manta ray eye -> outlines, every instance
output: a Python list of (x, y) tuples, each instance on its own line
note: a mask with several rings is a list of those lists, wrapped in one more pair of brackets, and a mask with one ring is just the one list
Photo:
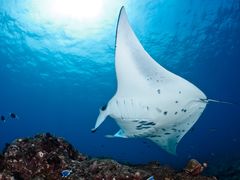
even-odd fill
[(102, 106), (101, 109), (103, 111), (105, 111), (107, 107), (107, 103), (106, 105)]

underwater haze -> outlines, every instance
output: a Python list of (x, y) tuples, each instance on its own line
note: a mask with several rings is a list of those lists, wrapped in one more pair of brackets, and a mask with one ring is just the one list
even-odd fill
[(108, 118), (94, 134), (90, 132), (94, 126), (100, 109), (115, 93), (117, 84), (114, 63), (116, 26), (120, 8), (124, 6), (128, 15), (129, 21), (133, 29), (146, 51), (161, 65), (172, 72), (190, 81), (198, 87), (210, 98), (236, 103), (240, 103), (240, 0), (147, 0), (143, 1), (133, 0), (120, 0), (116, 1), (106, 0), (69, 1), (45, 0), (38, 1), (30, 0), (0, 0), (0, 115), (7, 115), (11, 112), (15, 112), (19, 118), (0, 123), (0, 146), (2, 150), (6, 144), (17, 138), (32, 136), (39, 133), (49, 132), (57, 136), (62, 136), (70, 142), (81, 152), (90, 156), (112, 158), (121, 162), (138, 163), (146, 163), (150, 161), (157, 161), (177, 167), (185, 163), (189, 158), (195, 158), (201, 161), (213, 162), (219, 159), (229, 159), (240, 158), (240, 106), (236, 105), (209, 103), (198, 121), (179, 143), (176, 156), (169, 154), (153, 143), (146, 139), (134, 138), (127, 139), (115, 138), (106, 138), (105, 135), (115, 133), (120, 129), (112, 118)]

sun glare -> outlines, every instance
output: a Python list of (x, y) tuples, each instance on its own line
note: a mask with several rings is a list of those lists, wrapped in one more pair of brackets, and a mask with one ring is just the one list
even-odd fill
[(81, 20), (85, 20), (94, 19), (98, 18), (101, 13), (103, 4), (102, 0), (52, 0), (51, 3), (49, 7), (53, 16), (60, 18), (68, 18)]

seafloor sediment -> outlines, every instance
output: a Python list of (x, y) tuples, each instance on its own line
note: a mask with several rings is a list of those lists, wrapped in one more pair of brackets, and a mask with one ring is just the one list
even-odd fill
[[(107, 159), (98, 159), (90, 158), (80, 153), (70, 144), (62, 138), (55, 137), (48, 133), (44, 134), (41, 134), (31, 138), (18, 139), (7, 145), (0, 157), (0, 180), (58, 180), (62, 179), (71, 180), (113, 180), (145, 180), (152, 176), (153, 176), (155, 180), (212, 180), (216, 179), (215, 177), (197, 176), (192, 176), (183, 171), (179, 172), (169, 167), (162, 166), (157, 162), (146, 164), (148, 165), (130, 166), (121, 164), (113, 160)], [(71, 170), (71, 173), (66, 177), (62, 177), (62, 170)]]

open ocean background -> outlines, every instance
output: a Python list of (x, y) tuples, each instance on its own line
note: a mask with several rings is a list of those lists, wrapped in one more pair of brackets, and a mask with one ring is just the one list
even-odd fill
[[(116, 88), (116, 79), (114, 66), (115, 32), (119, 10), (124, 5), (126, 9), (131, 26), (146, 50), (162, 66), (190, 81), (202, 90), (210, 98), (240, 103), (240, 0), (234, 0), (128, 0), (120, 0), (114, 1), (108, 0), (88, 1), (99, 5), (98, 14), (94, 17), (79, 17), (75, 14), (59, 14), (59, 2), (52, 0), (0, 0), (0, 115), (6, 115), (10, 112), (16, 112), (20, 119), (0, 122), (0, 149), (4, 148), (5, 144), (17, 138), (33, 136), (38, 133), (49, 132), (57, 136), (62, 136), (71, 143), (81, 152), (94, 157), (101, 157), (112, 158), (121, 162), (138, 163), (144, 163), (157, 160), (162, 164), (168, 164), (175, 167), (182, 167), (188, 159), (192, 158), (213, 163), (218, 160), (229, 160), (240, 159), (240, 107), (236, 105), (210, 103), (191, 131), (183, 138), (178, 147), (176, 156), (170, 155), (153, 143), (145, 139), (110, 139), (103, 137), (107, 134), (114, 134), (119, 128), (110, 117), (102, 124), (96, 133), (91, 133), (101, 106), (105, 104), (114, 95)], [(85, 6), (80, 4), (75, 10), (79, 8), (79, 12), (84, 11)]]

